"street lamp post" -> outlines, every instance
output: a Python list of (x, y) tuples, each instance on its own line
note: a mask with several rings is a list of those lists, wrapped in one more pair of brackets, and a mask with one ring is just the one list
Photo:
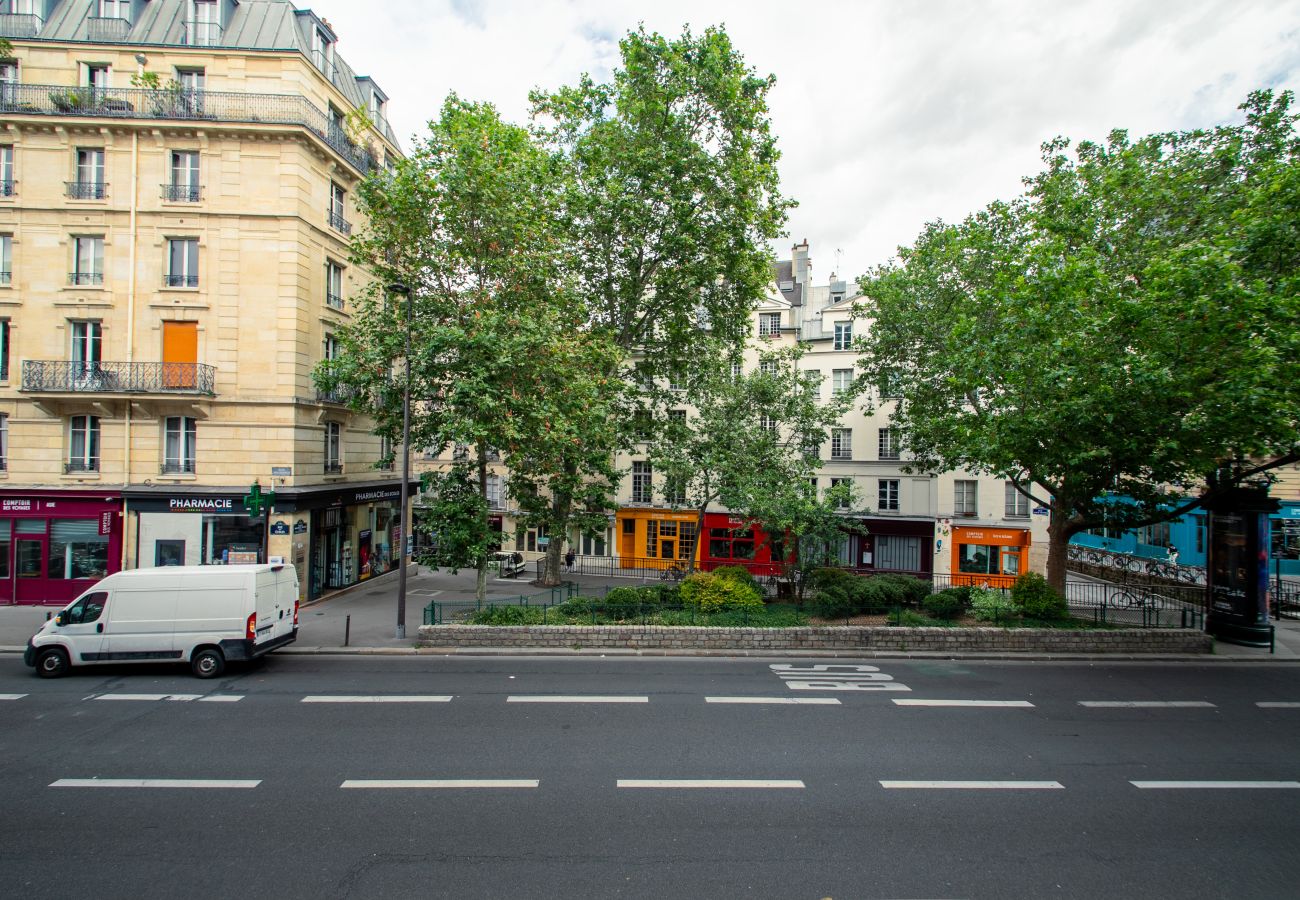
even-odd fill
[(397, 604), (396, 639), (406, 638), (405, 622), (408, 564), (405, 551), (409, 541), (408, 532), (410, 525), (408, 511), (410, 468), (409, 440), (410, 432), (410, 364), (411, 342), (411, 292), (409, 286), (401, 282), (394, 282), (388, 286), (388, 292), (405, 298), (405, 330), (402, 447), (403, 456), (399, 508), (399, 527), (400, 545), (397, 549), (399, 561), (399, 570)]

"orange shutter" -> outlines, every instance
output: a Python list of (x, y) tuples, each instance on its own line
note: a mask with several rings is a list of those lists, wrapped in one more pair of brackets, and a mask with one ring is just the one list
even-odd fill
[(165, 388), (194, 388), (196, 384), (196, 367), (198, 352), (197, 322), (163, 322), (162, 375), (162, 383)]

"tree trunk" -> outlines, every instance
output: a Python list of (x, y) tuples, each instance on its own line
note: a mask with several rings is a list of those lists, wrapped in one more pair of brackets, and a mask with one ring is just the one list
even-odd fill
[(476, 574), (476, 599), (480, 604), (486, 599), (486, 589), (489, 561), (486, 557), (480, 561)]
[(565, 542), (567, 538), (567, 527), (572, 507), (572, 497), (565, 492), (554, 497), (552, 505), (552, 523), (559, 523), (552, 528), (559, 533), (551, 535), (545, 558), (545, 564), (541, 582), (542, 586), (553, 587), (562, 583), (562, 562)]
[[(478, 446), (477, 453), (478, 485), (480, 497), (484, 498), (485, 504), (484, 520), (483, 524), (486, 531), (488, 517), (486, 509), (487, 483), (487, 452), (484, 447)], [(490, 556), (486, 554), (480, 560), (477, 568), (476, 587), (476, 600), (481, 604), (486, 598), (487, 573), (490, 561)]]
[(1057, 503), (1053, 503), (1049, 520), (1048, 537), (1047, 580), (1050, 586), (1065, 596), (1067, 571), (1066, 566), (1069, 540), (1073, 533), (1069, 528), (1065, 513)]
[(688, 559), (687, 574), (695, 573), (697, 556), (702, 555), (699, 550), (705, 538), (704, 522), (707, 507), (707, 503), (698, 508), (697, 514), (696, 529), (695, 547), (690, 551)]

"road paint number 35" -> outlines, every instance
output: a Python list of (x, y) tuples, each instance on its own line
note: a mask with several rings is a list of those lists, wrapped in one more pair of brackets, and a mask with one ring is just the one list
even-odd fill
[(881, 672), (877, 667), (867, 665), (845, 664), (815, 664), (811, 665), (773, 664), (769, 668), (792, 690), (835, 691), (911, 691), (908, 686), (894, 681), (892, 676)]

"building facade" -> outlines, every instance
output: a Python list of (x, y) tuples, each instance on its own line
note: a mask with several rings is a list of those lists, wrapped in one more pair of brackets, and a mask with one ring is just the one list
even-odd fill
[[(374, 465), (383, 452), (367, 421), (314, 387), (312, 370), (336, 353), (335, 331), (349, 321), (352, 300), (367, 278), (348, 267), (348, 240), (357, 218), (353, 198), (358, 181), (401, 151), (386, 122), (387, 95), (369, 78), (356, 75), (336, 50), (337, 37), (326, 21), (283, 0), (9, 0), (0, 14), (0, 33), (14, 49), (0, 65), (0, 582), (0, 602), (61, 602), (106, 572), (140, 566), (250, 562), (280, 557), (297, 565), (304, 598), (355, 582), (395, 564), (397, 479)], [(274, 510), (250, 516), (246, 495), (275, 491)]]

